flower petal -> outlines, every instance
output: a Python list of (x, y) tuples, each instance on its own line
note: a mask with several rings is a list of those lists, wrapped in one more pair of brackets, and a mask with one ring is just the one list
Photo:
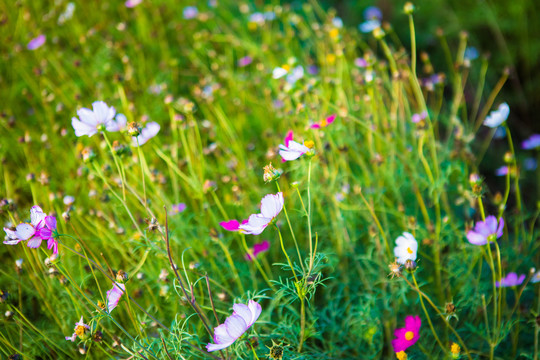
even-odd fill
[(31, 224), (35, 227), (36, 227), (42, 223), (46, 216), (46, 215), (39, 206), (33, 206), (30, 211), (31, 217)]
[(16, 228), (15, 232), (18, 239), (23, 240), (27, 240), (32, 237), (35, 233), (35, 230), (33, 226), (29, 224), (24, 223), (20, 223)]
[(233, 314), (226, 319), (225, 323), (228, 334), (233, 338), (236, 339), (243, 335), (248, 328), (247, 324), (243, 318), (239, 315), (237, 315)]

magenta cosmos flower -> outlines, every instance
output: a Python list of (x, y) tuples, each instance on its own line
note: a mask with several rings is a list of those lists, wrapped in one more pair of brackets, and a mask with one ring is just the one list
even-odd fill
[(334, 122), (337, 116), (338, 115), (334, 114), (332, 115), (331, 115), (317, 123), (312, 124), (310, 127), (310, 128), (315, 129), (324, 128)]
[(83, 316), (81, 316), (80, 320), (75, 325), (74, 332), (71, 336), (65, 337), (65, 340), (74, 342), (75, 341), (77, 337), (83, 339), (85, 338), (86, 330), (90, 330), (90, 327), (86, 324), (85, 324), (83, 320)]
[(473, 230), (470, 230), (467, 234), (467, 238), (470, 243), (474, 245), (484, 245), (495, 240), (499, 238), (503, 235), (504, 220), (501, 218), (498, 223), (496, 216), (489, 215), (485, 221), (477, 222)]
[(92, 104), (93, 110), (82, 108), (77, 111), (78, 119), (75, 117), (72, 118), (72, 125), (75, 131), (75, 135), (78, 137), (86, 135), (90, 137), (99, 132), (105, 130), (113, 132), (119, 130), (119, 126), (114, 119), (116, 112), (114, 107), (109, 107), (104, 101), (97, 101)]
[(284, 140), (284, 144), (279, 144), (279, 153), (282, 158), (282, 162), (295, 160), (311, 150), (308, 147), (293, 140), (293, 132), (290, 130)]
[(206, 347), (208, 352), (221, 350), (230, 346), (250, 328), (256, 321), (259, 317), (262, 311), (261, 305), (250, 299), (247, 305), (241, 304), (234, 304), (233, 307), (234, 313), (226, 319), (225, 322), (214, 329), (214, 343), (209, 343)]
[(264, 231), (264, 230), (281, 211), (284, 205), (283, 192), (278, 192), (280, 193), (266, 195), (261, 201), (261, 212), (258, 214), (252, 214), (248, 219), (247, 223), (240, 224), (238, 228), (247, 234), (258, 235)]
[(252, 261), (257, 257), (260, 253), (268, 251), (270, 244), (268, 240), (264, 240), (260, 243), (258, 243), (254, 244), (253, 248), (251, 248), (251, 253), (247, 253), (245, 257), (247, 260)]
[(26, 223), (21, 223), (13, 230), (8, 228), (4, 228), (7, 238), (3, 243), (7, 245), (15, 245), (22, 241), (28, 240), (27, 246), (31, 248), (38, 248), (45, 239), (48, 243), (48, 249), (53, 249), (53, 254), (58, 254), (58, 249), (57, 240), (55, 239), (57, 226), (56, 218), (53, 216), (47, 216), (39, 206), (33, 206), (30, 211), (31, 219), (30, 224)]
[(35, 50), (42, 46), (45, 42), (46, 40), (46, 36), (42, 34), (35, 38), (29, 41), (29, 42), (27, 45), (27, 49), (30, 50)]
[(522, 284), (526, 277), (526, 276), (527, 275), (523, 274), (518, 277), (518, 275), (514, 272), (510, 272), (512, 273), (507, 274), (507, 276), (503, 278), (499, 281), (496, 281), (496, 287), (509, 287), (518, 286)]
[(405, 328), (399, 328), (394, 331), (394, 335), (396, 338), (391, 341), (393, 347), (395, 352), (405, 351), (409, 347), (413, 345), (418, 341), (419, 337), (419, 332), (421, 325), (421, 320), (419, 316), (407, 316), (405, 319)]
[(220, 226), (222, 226), (225, 230), (233, 232), (234, 231), (239, 231), (240, 229), (240, 225), (243, 224), (245, 224), (249, 221), (247, 220), (242, 220), (242, 222), (241, 223), (236, 220), (237, 219), (232, 219), (232, 220), (220, 222)]

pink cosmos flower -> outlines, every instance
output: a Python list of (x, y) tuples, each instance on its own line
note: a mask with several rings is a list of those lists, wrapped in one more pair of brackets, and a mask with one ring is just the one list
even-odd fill
[(132, 145), (135, 147), (144, 145), (146, 142), (152, 138), (157, 135), (160, 129), (160, 125), (158, 123), (154, 122), (150, 122), (142, 129), (140, 134), (136, 137), (132, 137)]
[(138, 5), (143, 1), (141, 0), (128, 0), (125, 2), (125, 6), (129, 8), (132, 8)]
[(222, 226), (225, 230), (233, 232), (234, 231), (238, 231), (241, 229), (239, 228), (241, 224), (245, 224), (249, 221), (247, 220), (242, 220), (242, 222), (240, 224), (237, 220), (233, 219), (232, 220), (220, 222), (220, 226)]
[(288, 146), (280, 144), (279, 147), (279, 153), (282, 158), (282, 162), (295, 160), (311, 150), (308, 147), (293, 140), (290, 140)]
[(503, 235), (504, 220), (501, 218), (498, 222), (495, 216), (490, 215), (483, 221), (477, 222), (473, 230), (470, 230), (467, 234), (467, 238), (470, 243), (474, 245), (484, 245), (488, 243), (488, 241), (493, 241), (499, 238)]
[(518, 286), (522, 284), (526, 277), (526, 276), (527, 275), (523, 274), (518, 277), (518, 275), (514, 272), (510, 272), (512, 273), (507, 274), (507, 276), (503, 278), (499, 281), (496, 281), (496, 287), (509, 287)]
[(111, 312), (118, 304), (122, 295), (125, 291), (125, 284), (115, 283), (113, 284), (113, 288), (107, 291), (107, 302), (108, 312), (111, 313)]
[(22, 241), (28, 240), (27, 246), (31, 248), (38, 248), (43, 240), (48, 240), (48, 249), (54, 249), (54, 254), (58, 254), (58, 249), (57, 242), (55, 238), (56, 226), (56, 218), (52, 216), (47, 216), (39, 206), (33, 206), (30, 211), (31, 219), (31, 223), (21, 223), (13, 230), (7, 228), (3, 228), (8, 238), (3, 243), (7, 245), (15, 245)]
[(264, 252), (268, 251), (270, 244), (268, 240), (264, 240), (260, 243), (256, 243), (251, 250), (251, 253), (247, 253), (245, 256), (246, 260), (253, 261), (253, 259), (257, 257), (258, 254)]
[(75, 131), (75, 135), (78, 137), (86, 135), (90, 137), (100, 131), (106, 130), (109, 131), (118, 131), (118, 125), (113, 119), (116, 113), (114, 107), (109, 107), (104, 101), (97, 101), (92, 104), (93, 110), (82, 108), (77, 111), (77, 115), (79, 116), (80, 120), (75, 117), (72, 118), (72, 125)]
[(206, 347), (207, 351), (210, 352), (221, 350), (230, 346), (248, 330), (258, 319), (262, 311), (261, 305), (250, 299), (247, 305), (241, 304), (234, 304), (233, 307), (234, 313), (226, 319), (225, 322), (214, 329), (214, 343), (208, 343)]
[(46, 36), (42, 34), (31, 40), (30, 41), (27, 45), (27, 49), (30, 50), (35, 50), (42, 46), (45, 42), (46, 40)]
[(245, 57), (240, 58), (237, 63), (239, 67), (244, 67), (252, 63), (253, 59), (249, 56), (245, 56)]
[(414, 123), (418, 123), (423, 120), (428, 116), (428, 113), (426, 111), (422, 111), (424, 112), (417, 114), (413, 114), (411, 120)]
[(177, 214), (182, 212), (185, 211), (186, 207), (187, 207), (185, 203), (180, 203), (178, 204), (174, 204), (172, 205), (172, 209), (173, 213)]
[(261, 213), (257, 214), (252, 214), (248, 219), (247, 223), (239, 225), (239, 229), (243, 230), (247, 234), (258, 235), (264, 231), (264, 230), (281, 211), (284, 205), (283, 194), (281, 191), (276, 194), (267, 194), (261, 201)]
[(83, 316), (81, 316), (80, 321), (75, 324), (74, 333), (71, 335), (73, 336), (65, 337), (65, 340), (74, 342), (75, 341), (77, 337), (82, 338), (85, 334), (86, 330), (90, 330), (90, 327), (86, 324), (85, 324), (83, 320)]
[(533, 134), (527, 139), (523, 141), (521, 145), (522, 147), (522, 149), (528, 150), (540, 147), (540, 134)]
[(322, 128), (326, 127), (331, 124), (335, 120), (337, 116), (336, 114), (333, 114), (328, 117), (317, 123), (312, 124), (309, 128), (316, 129)]
[(421, 320), (419, 316), (407, 316), (405, 319), (405, 328), (399, 328), (394, 331), (394, 335), (396, 338), (391, 341), (395, 353), (396, 352), (404, 351), (409, 347), (413, 345), (418, 341), (419, 337), (419, 332), (421, 325)]

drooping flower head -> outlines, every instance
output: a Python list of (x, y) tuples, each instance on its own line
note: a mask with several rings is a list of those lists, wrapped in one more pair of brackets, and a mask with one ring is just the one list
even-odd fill
[(118, 130), (118, 125), (114, 119), (116, 112), (114, 107), (109, 107), (104, 101), (97, 101), (92, 104), (93, 110), (82, 108), (77, 111), (78, 119), (75, 117), (72, 118), (72, 125), (75, 131), (75, 135), (78, 137), (86, 135), (90, 137), (99, 132), (105, 130), (113, 132)]
[(107, 308), (109, 313), (117, 306), (123, 293), (125, 292), (125, 284), (115, 282), (113, 285), (113, 288), (107, 291)]
[(46, 36), (42, 34), (32, 39), (27, 45), (27, 49), (30, 50), (35, 50), (42, 46), (45, 42), (46, 40)]
[(397, 263), (405, 265), (408, 260), (415, 261), (417, 257), (418, 244), (416, 240), (413, 235), (407, 232), (402, 232), (404, 233), (395, 240), (396, 246), (394, 249), (394, 255), (396, 258)]
[(507, 103), (503, 103), (499, 105), (498, 109), (491, 112), (485, 119), (483, 123), (486, 126), (491, 128), (495, 128), (499, 126), (506, 121), (509, 115), (510, 109)]
[(83, 316), (81, 316), (80, 320), (75, 325), (74, 332), (71, 336), (65, 337), (65, 340), (74, 342), (78, 336), (81, 340), (82, 340), (86, 338), (89, 334), (87, 333), (87, 329), (89, 332), (90, 328), (87, 324), (84, 323)]
[(157, 135), (160, 129), (160, 125), (158, 123), (154, 122), (150, 122), (143, 128), (142, 129), (140, 134), (136, 137), (132, 137), (132, 145), (135, 147), (141, 146), (145, 144), (146, 142), (152, 138)]
[(419, 316), (407, 316), (405, 319), (405, 328), (398, 328), (394, 331), (394, 335), (396, 338), (391, 341), (395, 353), (397, 353), (405, 350), (416, 343), (419, 338), (419, 332), (421, 325), (421, 320)]
[(250, 249), (250, 253), (246, 253), (245, 258), (248, 260), (253, 261), (255, 257), (256, 258), (258, 254), (268, 251), (270, 247), (270, 243), (268, 240), (264, 240), (260, 243), (258, 243), (254, 244), (253, 248)]
[(226, 348), (230, 346), (248, 330), (258, 319), (262, 311), (261, 305), (250, 299), (247, 305), (241, 304), (234, 304), (233, 307), (234, 313), (226, 319), (225, 322), (214, 329), (214, 343), (207, 344), (206, 348), (208, 352), (218, 351)]
[(495, 216), (490, 215), (483, 221), (477, 222), (473, 230), (470, 230), (467, 234), (467, 238), (470, 243), (474, 245), (484, 245), (488, 243), (488, 241), (492, 242), (499, 238), (503, 235), (504, 220), (501, 218), (498, 222)]
[(283, 209), (284, 201), (282, 192), (278, 192), (277, 194), (267, 194), (261, 201), (261, 212), (258, 214), (252, 214), (248, 219), (247, 223), (239, 225), (239, 229), (243, 230), (247, 234), (258, 235), (264, 231), (264, 230), (281, 211)]
[(522, 284), (526, 277), (525, 273), (519, 276), (515, 272), (511, 272), (506, 275), (507, 276), (498, 281), (495, 282), (496, 287), (509, 287), (518, 286)]

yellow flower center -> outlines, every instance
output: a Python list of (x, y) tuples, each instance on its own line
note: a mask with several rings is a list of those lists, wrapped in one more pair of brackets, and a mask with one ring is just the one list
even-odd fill
[(459, 354), (461, 350), (459, 345), (455, 343), (454, 342), (451, 346), (451, 353), (454, 354)]
[(314, 146), (314, 141), (310, 140), (308, 140), (304, 142), (304, 145), (309, 148), (312, 149)]
[(326, 119), (323, 119), (320, 124), (322, 128), (323, 127), (326, 127), (328, 124)]
[(78, 325), (75, 330), (75, 334), (80, 337), (83, 335), (84, 335), (86, 328), (84, 326), (80, 325)]
[(396, 353), (396, 356), (398, 360), (407, 360), (408, 356), (407, 355), (404, 351), (401, 351)]
[(287, 72), (290, 71), (290, 66), (287, 64), (286, 64), (281, 67), (287, 71)]
[(337, 38), (339, 34), (339, 30), (335, 28), (331, 30), (329, 34), (331, 38)]
[(405, 337), (407, 341), (409, 341), (413, 339), (414, 337), (414, 333), (412, 331), (408, 331), (405, 333)]
[(407, 249), (407, 251), (409, 254), (413, 254), (413, 252), (409, 246)]

